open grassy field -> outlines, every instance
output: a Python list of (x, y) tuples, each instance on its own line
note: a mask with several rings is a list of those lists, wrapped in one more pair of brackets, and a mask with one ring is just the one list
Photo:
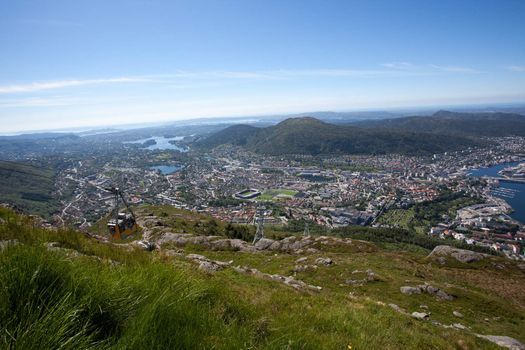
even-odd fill
[(275, 201), (280, 199), (279, 195), (284, 196), (288, 196), (292, 197), (298, 193), (298, 191), (287, 189), (270, 189), (265, 191), (264, 191), (261, 196), (257, 197), (257, 200), (262, 201)]
[[(525, 342), (525, 294), (525, 274), (515, 263), (498, 258), (472, 264), (450, 263), (442, 265), (426, 258), (428, 251), (383, 249), (372, 243), (354, 240), (349, 244), (317, 244), (318, 252), (306, 253), (216, 251), (200, 246), (143, 251), (130, 244), (103, 243), (73, 230), (46, 230), (36, 227), (27, 219), (0, 207), (0, 241), (17, 239), (18, 245), (5, 243), (0, 253), (0, 348), (15, 349), (201, 349), (349, 349), (414, 349), (500, 349), (497, 345), (477, 337), (474, 333), (506, 335)], [(322, 288), (319, 292), (296, 290), (282, 283), (241, 273), (230, 267), (214, 273), (203, 272), (186, 255), (196, 252), (214, 260), (232, 261), (231, 266), (248, 266), (267, 273), (289, 276)], [(207, 223), (210, 219), (193, 213), (163, 208), (155, 212), (164, 225), (174, 225), (191, 233), (197, 222)], [(425, 281), (455, 296), (454, 301), (439, 300), (427, 294), (405, 295), (399, 291), (400, 286), (421, 284)], [(305, 264), (313, 266), (317, 258), (330, 258), (334, 264), (294, 272), (297, 258), (306, 258)], [(421, 321), (393, 310), (388, 303), (393, 303), (409, 312), (420, 311), (431, 312), (430, 321)], [(362, 284), (348, 284), (347, 280), (360, 278), (367, 269), (371, 269), (377, 278)], [(433, 325), (431, 320), (446, 325), (461, 323), (465, 329)], [(453, 311), (460, 311), (464, 317), (453, 316)]]

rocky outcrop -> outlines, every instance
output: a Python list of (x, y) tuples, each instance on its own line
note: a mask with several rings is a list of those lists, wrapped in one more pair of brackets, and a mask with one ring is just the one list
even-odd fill
[(463, 263), (469, 263), (479, 261), (485, 258), (490, 257), (490, 255), (452, 247), (445, 245), (441, 245), (434, 248), (432, 252), (428, 256), (428, 258), (433, 258), (440, 259), (441, 262), (444, 262), (443, 258), (451, 257)]
[[(368, 283), (373, 282), (380, 281), (380, 280), (379, 276), (370, 269), (368, 269), (365, 271), (356, 270), (352, 272), (353, 279), (348, 279), (344, 282), (348, 285), (361, 286)], [(362, 277), (360, 278), (354, 278), (356, 277)]]
[(275, 251), (299, 254), (305, 253), (316, 253), (320, 251), (313, 246), (320, 246), (351, 245), (352, 241), (349, 239), (321, 236), (315, 238), (311, 237), (302, 237), (290, 236), (280, 240), (276, 240), (265, 238), (261, 239), (254, 245), (238, 239), (231, 239), (218, 236), (214, 236), (194, 235), (185, 233), (163, 232), (152, 242), (161, 247), (167, 244), (182, 247), (189, 244), (202, 246), (207, 249), (222, 251), (229, 250), (246, 252), (267, 251)]
[(404, 286), (400, 288), (400, 292), (404, 294), (409, 295), (425, 293), (436, 297), (441, 300), (446, 300), (450, 301), (455, 299), (455, 297), (438, 288), (426, 283), (415, 287), (409, 286)]
[[(263, 238), (256, 242), (255, 247), (258, 250), (265, 250), (270, 248), (275, 242), (275, 241), (270, 239), (264, 238)], [(278, 250), (277, 245), (273, 247), (275, 248), (271, 250)], [(277, 249), (275, 249), (276, 247)]]
[(198, 263), (199, 264), (198, 268), (208, 273), (214, 273), (219, 271), (231, 265), (233, 261), (226, 262), (220, 261), (215, 261), (207, 258), (207, 257), (197, 254), (189, 254), (185, 257), (188, 259)]
[(315, 260), (315, 264), (319, 266), (319, 265), (330, 266), (334, 264), (333, 260), (329, 258), (326, 258), (320, 257)]
[(417, 294), (421, 294), (421, 289), (417, 287), (406, 286), (402, 286), (400, 289), (401, 293), (403, 294), (410, 295)]
[(477, 334), (475, 335), (479, 337), (485, 339), (494, 343), (502, 347), (513, 350), (523, 350), (525, 349), (525, 345), (513, 338), (507, 336), (485, 335), (481, 335)]
[(322, 290), (322, 287), (308, 284), (300, 280), (295, 279), (293, 276), (284, 276), (276, 274), (272, 274), (264, 273), (256, 269), (243, 266), (234, 267), (234, 270), (240, 273), (251, 275), (268, 280), (279, 282), (291, 287), (297, 290), (302, 291), (313, 291), (318, 292)]

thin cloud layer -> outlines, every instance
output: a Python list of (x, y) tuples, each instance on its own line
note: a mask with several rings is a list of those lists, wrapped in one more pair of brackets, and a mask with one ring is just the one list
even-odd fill
[[(480, 73), (476, 69), (456, 66), (441, 66), (432, 64), (425, 66), (420, 66), (406, 62), (382, 63), (383, 69), (326, 69), (292, 70), (246, 71), (228, 71), (224, 70), (210, 71), (178, 71), (174, 73), (95, 79), (77, 79), (42, 82), (35, 82), (27, 84), (17, 84), (0, 86), (0, 94), (25, 93), (30, 93), (44, 90), (61, 89), (80, 86), (125, 83), (174, 83), (184, 80), (194, 80), (198, 81), (207, 80), (213, 81), (228, 80), (274, 80), (323, 77), (328, 78), (372, 77), (428, 75), (434, 75), (439, 72), (444, 73)], [(521, 67), (513, 66), (508, 69), (518, 71)]]
[(143, 78), (129, 77), (116, 77), (118, 78), (100, 79), (72, 80), (66, 80), (43, 82), (37, 82), (26, 84), (14, 85), (0, 86), (0, 94), (19, 93), (25, 93), (45, 90), (58, 89), (70, 87), (90, 85), (119, 83), (142, 82), (149, 81)]

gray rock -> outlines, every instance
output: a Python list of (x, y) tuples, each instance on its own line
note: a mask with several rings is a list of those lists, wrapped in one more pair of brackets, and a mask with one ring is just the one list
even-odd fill
[(400, 288), (401, 293), (408, 295), (419, 294), (421, 294), (421, 289), (417, 287), (405, 286), (404, 286)]
[(363, 280), (355, 280), (349, 279), (345, 281), (345, 284), (350, 285), (354, 285), (361, 286), (365, 284), (367, 282)]
[(477, 334), (475, 335), (479, 337), (490, 341), (502, 347), (504, 347), (513, 350), (523, 350), (525, 349), (525, 345), (513, 338), (507, 336), (485, 335), (481, 335)]
[(151, 251), (155, 250), (156, 246), (152, 243), (148, 241), (144, 240), (141, 240), (137, 241), (133, 241), (131, 244), (136, 247), (142, 249), (146, 251)]
[(282, 243), (279, 241), (274, 241), (268, 248), (268, 250), (275, 251), (277, 251), (281, 249), (281, 247)]
[(428, 313), (420, 312), (412, 312), (411, 316), (417, 319), (424, 320), (428, 320), (430, 316)]
[(302, 257), (298, 259), (294, 262), (297, 264), (299, 264), (307, 261), (308, 257)]
[(432, 252), (427, 256), (430, 258), (435, 258), (446, 257), (450, 256), (463, 263), (469, 263), (479, 261), (485, 258), (489, 257), (489, 255), (468, 250), (455, 248), (445, 245), (441, 245), (434, 248)]
[(321, 265), (330, 266), (334, 264), (333, 260), (329, 258), (325, 258), (321, 257), (315, 260), (315, 264), (317, 265)]
[(262, 238), (254, 245), (257, 250), (264, 250), (270, 247), (275, 241), (271, 239), (263, 238)]
[(206, 257), (202, 255), (196, 254), (189, 254), (185, 257), (188, 259), (193, 260), (203, 261), (207, 261), (210, 260)]
[(243, 267), (238, 266), (233, 268), (236, 272), (248, 274), (258, 277), (273, 281), (279, 282), (292, 287), (297, 290), (302, 291), (313, 291), (318, 292), (322, 290), (322, 287), (308, 284), (302, 281), (296, 279), (292, 276), (283, 276), (281, 275), (264, 273), (258, 270), (253, 268)]
[(290, 244), (296, 241), (297, 239), (297, 237), (293, 236), (288, 236), (281, 240), (282, 243), (285, 244)]
[(455, 297), (451, 295), (440, 289), (434, 295), (438, 298), (442, 300), (445, 300), (450, 301), (455, 299)]
[(166, 256), (173, 257), (178, 256), (180, 257), (186, 255), (183, 252), (183, 250), (179, 250), (167, 249), (162, 251)]
[(454, 323), (452, 326), (457, 329), (464, 330), (468, 328), (460, 323)]
[(453, 315), (460, 318), (464, 317), (464, 315), (458, 311), (454, 310), (453, 313)]
[(454, 300), (454, 296), (451, 295), (440, 289), (429, 284), (425, 283), (424, 285), (420, 285), (415, 288), (417, 288), (421, 291), (433, 296), (435, 296), (438, 298), (442, 300), (446, 300), (451, 301), (449, 300)]
[(186, 258), (195, 261), (193, 262), (198, 262), (199, 264), (198, 268), (208, 273), (213, 273), (221, 270), (225, 268), (230, 265), (233, 261), (226, 262), (220, 261), (213, 261), (202, 255), (196, 254), (188, 254)]
[(306, 252), (311, 254), (315, 254), (319, 252), (319, 250), (315, 248), (310, 248), (312, 247), (308, 248), (307, 247)]
[(230, 242), (231, 247), (235, 250), (238, 250), (242, 252), (254, 252), (256, 251), (255, 247), (242, 240), (238, 239), (231, 239)]
[(214, 273), (223, 269), (224, 267), (213, 262), (209, 261), (201, 261), (198, 268), (208, 273)]

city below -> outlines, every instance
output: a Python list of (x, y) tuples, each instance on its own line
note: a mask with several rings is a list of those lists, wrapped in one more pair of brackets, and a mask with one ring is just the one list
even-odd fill
[[(156, 127), (130, 130), (109, 130), (68, 134), (41, 134), (4, 137), (2, 141), (10, 144), (0, 150), (4, 172), (17, 161), (49, 170), (52, 178), (51, 193), (55, 207), (45, 211), (43, 216), (50, 226), (73, 225), (90, 233), (112, 211), (113, 197), (106, 189), (112, 185), (123, 189), (132, 207), (143, 204), (166, 205), (208, 215), (224, 222), (243, 225), (256, 225), (258, 212), (262, 214), (264, 225), (279, 230), (301, 230), (308, 225), (311, 232), (354, 226), (396, 228), (443, 240), (461, 242), (466, 247), (482, 247), (513, 259), (524, 259), (525, 233), (525, 138), (517, 136), (485, 137), (490, 145), (429, 154), (411, 150), (402, 154), (261, 154), (241, 146), (225, 143), (213, 148), (202, 148), (203, 141), (234, 127), (224, 124)], [(20, 201), (10, 202), (26, 209), (31, 207), (31, 193), (22, 193)], [(37, 205), (45, 200), (34, 198)]]

